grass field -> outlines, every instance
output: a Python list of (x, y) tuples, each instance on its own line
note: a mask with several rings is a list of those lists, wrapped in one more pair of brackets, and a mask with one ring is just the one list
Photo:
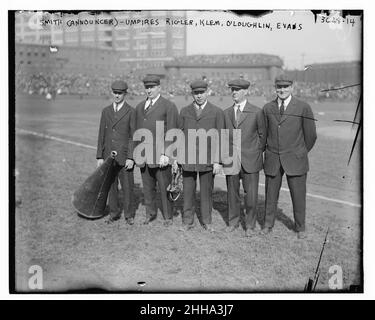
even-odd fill
[[(277, 221), (272, 235), (245, 239), (242, 228), (231, 234), (224, 233), (226, 208), (226, 186), (223, 177), (215, 177), (213, 224), (218, 232), (208, 233), (198, 225), (190, 232), (182, 233), (178, 231), (181, 221), (181, 199), (176, 205), (174, 225), (168, 228), (163, 226), (161, 216), (149, 226), (142, 225), (145, 214), (139, 169), (135, 169), (137, 212), (134, 226), (127, 226), (122, 219), (114, 225), (106, 225), (103, 219), (91, 221), (80, 218), (74, 211), (70, 202), (72, 193), (96, 167), (95, 148), (101, 109), (109, 103), (105, 99), (61, 97), (52, 102), (33, 96), (18, 95), (16, 99), (16, 167), (19, 172), (16, 184), (16, 194), (22, 198), (22, 206), (15, 211), (15, 242), (16, 290), (29, 291), (29, 266), (38, 265), (43, 268), (43, 292), (98, 288), (114, 291), (139, 292), (179, 291), (200, 292), (225, 292), (302, 291), (307, 280), (314, 273), (327, 226), (330, 231), (321, 264), (321, 273), (317, 287), (317, 291), (329, 291), (330, 266), (337, 265), (342, 268), (344, 290), (353, 284), (360, 285), (362, 281), (362, 257), (361, 208), (360, 149), (356, 148), (352, 159), (348, 166), (348, 159), (355, 133), (349, 124), (333, 122), (336, 120), (353, 120), (357, 102), (311, 103), (317, 121), (318, 140), (310, 156), (310, 171), (308, 175), (307, 220), (308, 239), (298, 241), (293, 230), (293, 216), (290, 195), (285, 189), (280, 195)], [(41, 133), (86, 145), (86, 147), (35, 136), (23, 130)], [(211, 101), (224, 109), (231, 104), (231, 97), (212, 97)], [(264, 211), (264, 175), (260, 180), (259, 212)], [(183, 97), (175, 97), (174, 100), (179, 109), (191, 102)], [(263, 98), (249, 99), (257, 106), (264, 106)], [(134, 106), (142, 98), (138, 97), (127, 101)], [(282, 187), (287, 188), (285, 180)]]

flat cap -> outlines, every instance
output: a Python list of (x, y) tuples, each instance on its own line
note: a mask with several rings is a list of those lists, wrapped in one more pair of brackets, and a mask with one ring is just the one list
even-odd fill
[(203, 80), (194, 80), (190, 85), (192, 91), (195, 92), (203, 92), (207, 90), (208, 86), (207, 82)]
[(147, 75), (143, 80), (144, 85), (155, 86), (160, 85), (160, 78), (158, 76), (154, 75)]
[(233, 88), (244, 89), (248, 89), (249, 85), (250, 87), (250, 82), (246, 80), (242, 79), (236, 79), (228, 82), (228, 87)]
[(126, 82), (122, 80), (117, 80), (112, 83), (111, 87), (113, 91), (120, 91), (125, 92), (128, 88), (128, 86)]
[(275, 79), (275, 85), (279, 84), (282, 85), (291, 85), (293, 82), (293, 80), (288, 76), (284, 74), (282, 74), (278, 76)]

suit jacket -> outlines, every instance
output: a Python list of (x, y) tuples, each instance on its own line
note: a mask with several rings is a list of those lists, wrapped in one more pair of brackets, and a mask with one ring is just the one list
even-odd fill
[(309, 171), (308, 153), (313, 147), (317, 138), (316, 131), (316, 127), (313, 113), (311, 107), (306, 103), (292, 97), (292, 98), (283, 115), (280, 117), (277, 99), (265, 105), (263, 109), (267, 130), (267, 137), (265, 157), (264, 170), (266, 174), (272, 176), (276, 175), (281, 164), (287, 175), (302, 175)]
[[(225, 128), (229, 130), (229, 141), (224, 143), (229, 143), (229, 154), (231, 154), (233, 158), (233, 162), (228, 158), (222, 159), (224, 172), (227, 175), (234, 175), (239, 173), (242, 166), (245, 171), (249, 173), (259, 172), (263, 167), (263, 153), (266, 141), (266, 129), (262, 109), (259, 108), (247, 102), (244, 108), (237, 125), (233, 105), (224, 111), (225, 123)], [(239, 146), (233, 135), (233, 129), (241, 129), (241, 143)]]
[[(173, 155), (166, 154), (166, 149), (173, 142), (165, 141), (165, 135), (168, 130), (177, 128), (178, 124), (178, 111), (174, 103), (160, 96), (154, 105), (146, 112), (144, 109), (146, 100), (144, 100), (136, 106), (136, 129), (148, 129), (152, 135), (152, 145), (145, 140), (142, 144), (149, 146), (152, 151), (152, 159), (147, 158), (146, 164), (152, 168), (159, 167), (159, 162), (160, 156), (164, 154), (170, 157)], [(163, 124), (158, 131), (158, 136), (156, 131), (157, 125), (156, 121), (163, 121)], [(137, 145), (142, 142), (134, 142)], [(143, 167), (145, 163), (139, 165)], [(158, 143), (155, 142), (159, 139)]]
[[(221, 129), (224, 129), (224, 115), (221, 109), (209, 102), (208, 101), (199, 117), (197, 116), (196, 109), (193, 103), (183, 108), (180, 113), (179, 120), (179, 128), (183, 131), (185, 138), (185, 160), (182, 166), (184, 171), (208, 171), (213, 170), (213, 163), (220, 163), (220, 139)], [(189, 129), (199, 130), (203, 128), (206, 133), (211, 129), (216, 129), (217, 135), (214, 139), (208, 138), (207, 141), (207, 147), (200, 150), (198, 137), (189, 139)], [(200, 163), (199, 156), (202, 151), (206, 154), (206, 163)], [(196, 155), (195, 159), (192, 159), (194, 145), (196, 151)], [(212, 154), (211, 151), (211, 145), (212, 147)], [(198, 135), (200, 133), (196, 131)], [(189, 142), (190, 144), (190, 150), (189, 147)]]
[(125, 165), (125, 159), (132, 158), (133, 150), (133, 141), (132, 139), (135, 128), (135, 110), (128, 104), (124, 102), (123, 106), (118, 112), (114, 112), (112, 104), (104, 108), (101, 115), (98, 138), (96, 159), (104, 159), (111, 155), (111, 151), (117, 151), (116, 161), (123, 166)]

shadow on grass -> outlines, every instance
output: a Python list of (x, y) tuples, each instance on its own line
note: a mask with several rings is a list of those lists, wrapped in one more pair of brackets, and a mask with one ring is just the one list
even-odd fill
[[(218, 211), (221, 217), (227, 226), (229, 225), (228, 217), (227, 200), (227, 192), (219, 189), (215, 189), (213, 193), (213, 208)], [(265, 210), (265, 200), (264, 196), (258, 196), (257, 213), (257, 222), (262, 228), (264, 224)], [(277, 208), (276, 219), (286, 226), (290, 230), (295, 230), (294, 223), (289, 217), (284, 214), (282, 209)], [(245, 217), (245, 207), (243, 198), (243, 194), (241, 194), (241, 202), (240, 223), (243, 229), (246, 230)]]
[[(145, 206), (143, 190), (140, 185), (141, 184), (134, 184), (134, 206), (137, 213), (140, 204), (144, 206)], [(174, 218), (180, 216), (178, 215), (182, 215), (183, 209), (183, 199), (182, 192), (180, 196), (175, 202), (172, 202), (172, 206), (173, 214)], [(158, 213), (157, 211), (158, 215), (160, 213), (162, 217), (163, 216), (162, 211), (163, 213), (161, 199), (159, 187), (157, 185), (156, 192), (156, 206)], [(121, 204), (123, 204), (123, 197), (121, 197), (120, 200)]]
[[(228, 226), (227, 196), (227, 192), (220, 189), (214, 189), (213, 194), (213, 207), (220, 215), (224, 223)], [(264, 226), (265, 208), (265, 200), (264, 196), (258, 196), (257, 215), (257, 222), (260, 226)], [(295, 230), (294, 223), (289, 217), (284, 214), (282, 209), (277, 208), (276, 220), (280, 221), (288, 230)], [(136, 211), (140, 204), (144, 205), (144, 198), (143, 191), (139, 184), (134, 184), (134, 204)], [(172, 205), (174, 218), (181, 217), (182, 219), (183, 209), (183, 196), (182, 191), (180, 196)], [(195, 205), (193, 209), (200, 224), (202, 225), (202, 222), (200, 206), (200, 195), (197, 191), (196, 196)], [(245, 219), (245, 208), (243, 198), (243, 194), (241, 194), (242, 199), (240, 217), (240, 223), (243, 229), (246, 230)], [(162, 212), (162, 208), (160, 194), (159, 190), (157, 189), (156, 203), (158, 211)], [(121, 210), (123, 205), (123, 198), (120, 191), (119, 199), (121, 204)]]
[[(133, 189), (133, 203), (132, 205), (136, 213), (140, 203), (144, 204), (144, 200), (142, 188), (141, 189), (140, 184), (136, 184), (135, 182)], [(121, 211), (121, 213), (124, 207), (124, 199), (123, 194), (121, 190), (119, 190), (118, 198), (119, 200), (119, 206)]]

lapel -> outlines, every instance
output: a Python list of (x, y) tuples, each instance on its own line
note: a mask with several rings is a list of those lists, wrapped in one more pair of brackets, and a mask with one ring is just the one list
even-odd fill
[[(198, 122), (201, 118), (202, 118), (206, 116), (206, 115), (210, 113), (211, 108), (211, 104), (207, 101), (207, 103), (200, 115), (200, 116), (197, 117)], [(195, 108), (194, 105), (193, 107)]]
[(157, 107), (161, 105), (162, 104), (162, 100), (163, 98), (161, 95), (158, 100), (151, 106), (150, 105), (146, 113), (144, 109), (145, 103), (143, 105), (143, 111), (145, 115), (149, 115), (157, 109)]
[(107, 108), (107, 113), (106, 111), (108, 118), (109, 116), (110, 123), (113, 123), (114, 122), (115, 112), (113, 106), (113, 104), (109, 105)]
[[(112, 127), (113, 127), (129, 112), (131, 107), (125, 101), (122, 107), (118, 112), (118, 116), (116, 120), (116, 121), (113, 122)], [(112, 115), (114, 116), (115, 113), (112, 105)]]
[(187, 109), (188, 113), (191, 117), (191, 118), (196, 119), (197, 117), (196, 109), (194, 105), (194, 103), (191, 103), (188, 107)]
[(248, 101), (247, 101), (243, 110), (243, 112), (241, 112), (239, 121), (238, 122), (238, 128), (242, 123), (247, 117), (248, 117), (251, 112), (251, 107)]
[(143, 100), (142, 102), (137, 105), (137, 110), (139, 107), (143, 115), (143, 117), (146, 115), (144, 107), (145, 107), (145, 104), (147, 100)]
[(233, 104), (230, 108), (229, 112), (228, 110), (229, 114), (229, 117), (231, 121), (234, 128), (236, 128), (235, 114), (234, 110), (234, 106)]
[(273, 102), (272, 100), (271, 110), (271, 114), (276, 118), (277, 122), (280, 122), (280, 112), (278, 106), (277, 97)]
[(280, 123), (284, 122), (287, 118), (288, 116), (292, 116), (296, 114), (295, 112), (295, 108), (296, 104), (295, 103), (295, 99), (292, 97), (283, 115), (280, 119), (279, 123)]

